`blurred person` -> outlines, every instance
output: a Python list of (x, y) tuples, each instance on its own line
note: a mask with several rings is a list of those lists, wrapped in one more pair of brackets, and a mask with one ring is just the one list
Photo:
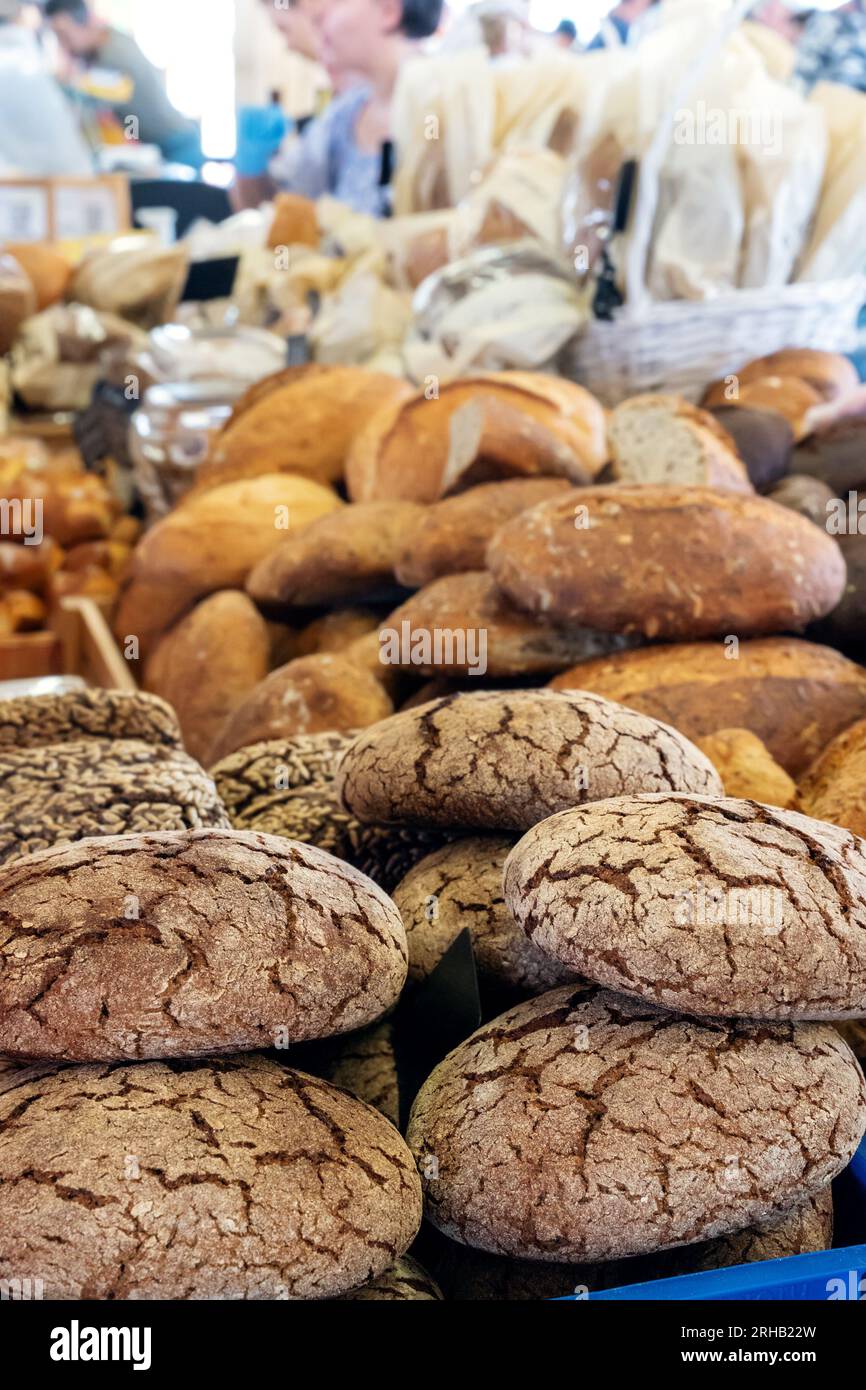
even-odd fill
[(97, 17), (84, 0), (45, 0), (44, 13), (64, 52), (86, 71), (102, 70), (102, 75), (115, 74), (130, 89), (127, 97), (106, 102), (122, 125), (130, 116), (136, 120), (136, 137), (143, 143), (157, 146), (166, 161), (200, 168), (203, 161), (199, 128), (193, 120), (181, 114), (171, 103), (167, 94), (164, 75), (148, 60), (132, 35), (120, 31)]
[(21, 23), (22, 7), (18, 0), (0, 0), (0, 172), (47, 177), (57, 175), (84, 176), (94, 173), (94, 161), (78, 126), (75, 111), (48, 70), (36, 35)]
[(588, 46), (588, 50), (592, 51), (604, 48), (612, 48), (634, 42), (639, 35), (641, 24), (647, 13), (657, 2), (657, 0), (621, 0), (602, 21), (598, 33)]
[(318, 63), (322, 60), (319, 26), (327, 0), (293, 0), (287, 5), (275, 3), (275, 0), (261, 0), (291, 50), (303, 57)]
[(559, 21), (552, 35), (555, 46), (569, 52), (574, 51), (577, 46), (577, 27), (572, 19), (564, 18)]
[(392, 140), (391, 105), (400, 68), (405, 61), (417, 54), (419, 43), (437, 32), (444, 0), (327, 0), (318, 23), (322, 60), (336, 87), (350, 75), (355, 81), (331, 103), (323, 115), (311, 122), (297, 141), (274, 160), (270, 170), (279, 187), (314, 199), (326, 193), (334, 196), (358, 211), (384, 217), (389, 209), (385, 177), (385, 150)]
[(853, 1), (829, 12), (815, 11), (806, 21), (799, 47), (794, 75), (795, 81), (807, 91), (820, 81), (843, 84), (866, 92), (866, 17), (862, 0)]

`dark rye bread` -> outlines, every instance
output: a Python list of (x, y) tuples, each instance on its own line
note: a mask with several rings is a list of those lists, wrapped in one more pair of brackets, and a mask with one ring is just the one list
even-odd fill
[(570, 484), (565, 478), (512, 478), (480, 485), (422, 509), (404, 536), (395, 570), (398, 581), (409, 588), (420, 588), (443, 576), (483, 569), (487, 545), (498, 529), (514, 516), (569, 489)]
[(362, 821), (487, 829), (525, 829), (560, 809), (624, 792), (677, 790), (721, 794), (721, 781), (707, 758), (674, 730), (585, 692), (515, 691), (450, 695), (401, 713), (363, 732), (344, 754), (337, 779), (344, 805)]
[(276, 1046), (349, 1031), (376, 1020), (396, 1001), (405, 980), (407, 955), (404, 929), (392, 901), (361, 873), (314, 848), (254, 833), (219, 830), (89, 840), (45, 851), (0, 870), (3, 918), (0, 930), (0, 1054), (12, 1057), (85, 1061), (191, 1056)]
[(799, 629), (829, 613), (839, 601), (845, 585), (845, 567), (837, 542), (798, 514), (758, 496), (699, 487), (615, 486), (583, 488), (535, 508), (505, 525), (488, 548), (488, 565), (499, 587), (514, 604), (549, 620), (651, 638), (688, 639), (734, 634), (739, 637)]
[(769, 1019), (839, 1019), (866, 1016), (866, 842), (841, 829), (793, 812), (748, 801), (671, 794), (616, 798), (565, 812), (533, 828), (514, 848), (504, 868), (505, 905), (537, 947), (591, 981), (693, 1015)]
[(718, 642), (671, 644), (633, 650), (587, 661), (553, 679), (552, 689), (587, 689), (672, 725), (693, 741), (729, 727), (747, 728), (765, 744), (774, 758), (794, 778), (798, 777), (836, 734), (866, 714), (866, 670), (828, 647), (791, 638), (769, 638), (730, 644)]
[(355, 1033), (304, 1044), (290, 1051), (287, 1059), (290, 1065), (312, 1073), (348, 1091), (386, 1116), (395, 1126), (399, 1126), (399, 1087), (394, 1040), (394, 1026), (390, 1018)]
[(92, 837), (217, 828), (230, 829), (230, 822), (212, 780), (194, 760), (178, 749), (151, 745), (140, 741), (93, 739), (22, 750), (0, 747), (0, 865), (55, 845)]
[(424, 1180), (427, 1219), (451, 1238), (495, 1254), (568, 1263), (604, 1261), (719, 1237), (772, 1218), (782, 1208), (818, 1194), (848, 1164), (866, 1128), (866, 1082), (852, 1053), (831, 1025), (696, 1022), (602, 990), (565, 986), (519, 1005), (469, 1037), (434, 1070), (415, 1100), (407, 1136)]
[(574, 973), (535, 947), (507, 910), (502, 889), (504, 864), (515, 842), (512, 837), (478, 836), (454, 841), (422, 859), (395, 888), (392, 895), (406, 928), (409, 953), (409, 979), (421, 980), (429, 976), (458, 935), (466, 928), (470, 931), (479, 978), (532, 995), (574, 979)]
[(833, 1225), (832, 1190), (828, 1187), (812, 1197), (755, 1226), (719, 1238), (644, 1255), (598, 1264), (565, 1264), (534, 1260), (520, 1260), (489, 1254), (440, 1237), (428, 1258), (449, 1301), (517, 1301), (553, 1299), (590, 1293), (632, 1284), (829, 1249), (832, 1243)]
[(141, 740), (150, 744), (171, 748), (181, 747), (181, 733), (175, 714), (165, 701), (151, 694), (95, 689), (88, 689), (64, 694), (20, 697), (0, 701), (0, 747), (35, 748), (61, 742), (88, 738)]
[(238, 1059), (76, 1067), (15, 1085), (0, 1096), (0, 1279), (41, 1279), (46, 1300), (318, 1299), (338, 1296), (382, 1275), (411, 1244), (421, 1220), (419, 1183), (410, 1155), (398, 1132), (377, 1112), (324, 1082), (256, 1055)]
[(378, 1279), (353, 1293), (345, 1295), (343, 1301), (442, 1301), (443, 1295), (435, 1282), (417, 1261), (405, 1255)]

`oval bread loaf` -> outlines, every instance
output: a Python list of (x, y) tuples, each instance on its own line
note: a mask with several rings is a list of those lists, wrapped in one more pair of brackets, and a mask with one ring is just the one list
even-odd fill
[(844, 827), (858, 836), (866, 837), (866, 720), (861, 720), (839, 734), (827, 746), (807, 771), (797, 787), (798, 808), (806, 815)]
[(488, 564), (498, 585), (514, 604), (555, 622), (572, 622), (606, 631), (643, 634), (646, 638), (687, 639), (734, 634), (738, 637), (800, 629), (831, 611), (843, 596), (846, 568), (836, 541), (796, 513), (757, 496), (699, 488), (613, 486), (582, 489), (539, 506), (509, 522), (496, 536), (488, 549)]
[(0, 930), (0, 1054), (13, 1057), (86, 1061), (192, 1056), (276, 1046), (349, 1031), (378, 1019), (397, 999), (406, 977), (407, 951), (403, 925), (391, 900), (360, 872), (311, 847), (253, 833), (217, 830), (87, 840), (22, 859), (0, 871), (3, 920)]
[(181, 732), (174, 712), (165, 701), (152, 694), (87, 688), (58, 695), (24, 696), (0, 701), (0, 748), (37, 748), (62, 742), (89, 739), (115, 739), (138, 740), (161, 747), (176, 748), (181, 747)]
[(591, 980), (669, 1008), (701, 1016), (828, 1019), (866, 1015), (866, 843), (848, 832), (794, 812), (746, 801), (671, 794), (616, 798), (568, 811), (533, 828), (514, 849), (505, 868), (505, 901), (510, 912), (538, 947)]
[(444, 1233), (472, 1247), (520, 1258), (567, 1262), (609, 1260), (726, 1235), (775, 1215), (781, 1205), (804, 1200), (823, 1189), (851, 1158), (866, 1126), (866, 1084), (853, 1054), (831, 1026), (816, 1024), (699, 1023), (598, 989), (565, 986), (519, 1005), (471, 1036), (434, 1069), (415, 1101), (406, 1138), (424, 1177), (426, 1217)]
[(46, 1300), (318, 1299), (338, 1296), (382, 1275), (413, 1241), (421, 1219), (419, 1180), (400, 1134), (377, 1112), (326, 1083), (256, 1055), (239, 1059), (77, 1067), (18, 1083), (0, 1095), (0, 1279), (42, 1279)]
[(344, 803), (361, 821), (489, 829), (525, 829), (559, 809), (631, 790), (679, 790), (721, 795), (722, 783), (708, 759), (673, 729), (585, 692), (514, 691), (450, 695), (398, 714), (361, 733), (342, 758), (337, 779)]

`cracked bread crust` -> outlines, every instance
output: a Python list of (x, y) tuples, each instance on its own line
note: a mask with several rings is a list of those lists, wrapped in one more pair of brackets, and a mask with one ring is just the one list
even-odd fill
[(237, 1059), (72, 1068), (20, 1084), (0, 1095), (0, 1279), (42, 1278), (46, 1299), (314, 1299), (336, 1297), (382, 1275), (413, 1241), (421, 1216), (419, 1183), (409, 1152), (397, 1131), (378, 1113), (322, 1081), (258, 1056)]
[(170, 748), (182, 748), (181, 732), (174, 712), (164, 700), (151, 694), (93, 689), (57, 695), (20, 697), (0, 702), (0, 747), (32, 748), (89, 738), (138, 740)]
[(263, 835), (221, 830), (110, 838), (57, 847), (0, 870), (0, 1052), (10, 1057), (80, 1061), (193, 1056), (276, 1046), (350, 1031), (376, 1020), (396, 1001), (405, 980), (407, 956), (404, 928), (392, 901), (362, 874), (316, 849)]
[(349, 1091), (359, 1099), (372, 1106), (399, 1128), (399, 1088), (392, 1021), (387, 1019), (356, 1033), (306, 1044), (289, 1052), (287, 1059), (290, 1065), (312, 1073), (331, 1083)]
[(456, 1241), (493, 1253), (565, 1263), (609, 1260), (723, 1236), (773, 1217), (783, 1205), (803, 1201), (824, 1188), (847, 1165), (866, 1127), (866, 1082), (849, 1048), (830, 1025), (696, 1022), (602, 990), (565, 986), (519, 1005), (471, 1036), (433, 1071), (415, 1101), (407, 1135), (424, 1182), (427, 1217)]
[(210, 770), (228, 812), (234, 815), (242, 815), (262, 797), (269, 797), (279, 789), (292, 790), (330, 780), (334, 777), (340, 757), (356, 736), (358, 731), (346, 733), (327, 732), (249, 745), (219, 762)]
[(534, 995), (576, 978), (574, 972), (537, 949), (517, 925), (505, 906), (502, 888), (503, 868), (514, 842), (509, 838), (480, 836), (455, 841), (421, 860), (395, 889), (392, 896), (406, 927), (409, 955), (409, 979), (418, 981), (431, 974), (454, 940), (465, 929), (470, 930), (477, 969), (481, 977)]
[(538, 947), (595, 982), (688, 1014), (723, 1017), (838, 1019), (866, 1014), (866, 844), (846, 831), (792, 812), (748, 801), (672, 795), (624, 797), (567, 812), (533, 829), (514, 849), (505, 868), (505, 900), (512, 915)]
[(212, 781), (196, 762), (180, 750), (129, 740), (112, 741), (93, 739), (22, 750), (0, 747), (0, 865), (60, 844), (92, 837), (230, 827), (230, 822)]
[(336, 780), (345, 806), (363, 822), (406, 823), (472, 829), (524, 830), (564, 808), (628, 792), (683, 791), (722, 795), (721, 779), (707, 758), (674, 729), (587, 692), (517, 691), (450, 695), (401, 713), (363, 732), (343, 755)]
[(344, 1296), (344, 1301), (443, 1301), (443, 1295), (434, 1280), (420, 1264), (409, 1256), (404, 1256), (379, 1279), (350, 1294)]

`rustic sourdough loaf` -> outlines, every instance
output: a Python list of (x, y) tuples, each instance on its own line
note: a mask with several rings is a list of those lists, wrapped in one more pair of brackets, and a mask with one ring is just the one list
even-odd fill
[(672, 794), (614, 798), (569, 810), (535, 827), (516, 846), (505, 865), (505, 903), (513, 917), (539, 948), (590, 980), (668, 1008), (708, 1017), (833, 1019), (866, 1016), (866, 844), (845, 830), (794, 812), (749, 801)]
[(145, 667), (144, 687), (165, 699), (176, 711), (188, 751), (205, 764), (217, 734), (229, 716), (269, 673), (270, 639), (265, 622), (247, 596), (237, 591), (224, 591), (207, 598), (160, 639)]
[(415, 1101), (406, 1138), (424, 1179), (427, 1219), (451, 1238), (493, 1253), (567, 1263), (621, 1258), (725, 1235), (774, 1217), (782, 1206), (804, 1201), (822, 1191), (851, 1158), (866, 1126), (866, 1082), (849, 1048), (830, 1025), (696, 1022), (602, 990), (564, 986), (517, 1006), (471, 1036), (434, 1069)]
[(0, 960), (0, 1055), (82, 1061), (194, 1056), (272, 1047), (353, 1030), (380, 1017), (397, 1000), (407, 974), (406, 934), (393, 903), (370, 879), (319, 850), (274, 837), (228, 829), (95, 838), (53, 848), (10, 864), (0, 872), (5, 915)]
[(776, 761), (795, 779), (839, 731), (866, 715), (866, 671), (828, 647), (791, 638), (770, 638), (729, 644), (709, 642), (672, 644), (642, 648), (588, 661), (553, 679), (553, 689), (587, 689), (671, 724), (693, 741), (731, 726), (748, 729), (764, 743)]
[(720, 795), (721, 781), (707, 758), (672, 728), (584, 692), (558, 693), (534, 689), (452, 695), (400, 713), (362, 732), (344, 754), (336, 777), (344, 805), (363, 822), (496, 830), (525, 829), (559, 809), (632, 790), (690, 790)]
[(713, 416), (691, 405), (680, 397), (665, 395), (642, 395), (628, 399), (612, 411), (608, 428), (612, 480), (634, 484), (673, 484), (679, 486), (707, 486), (746, 492), (753, 491), (745, 465), (738, 456), (733, 442)]
[(795, 513), (759, 497), (703, 488), (613, 486), (582, 489), (540, 505), (506, 524), (488, 548), (488, 564), (499, 587), (513, 603), (550, 620), (652, 638), (683, 639), (734, 634), (739, 637), (801, 628), (834, 609), (844, 590), (845, 566), (835, 540)]
[[(733, 402), (751, 408), (772, 411), (786, 419), (793, 431), (796, 439), (802, 438), (809, 430), (808, 420), (810, 412), (822, 404), (823, 397), (818, 390), (799, 377), (767, 374), (744, 382), (741, 378)], [(702, 402), (704, 406), (718, 406), (732, 402), (727, 386), (723, 384), (710, 387)]]
[(414, 1240), (421, 1218), (420, 1184), (409, 1151), (396, 1129), (374, 1110), (327, 1083), (258, 1055), (238, 1059), (77, 1067), (34, 1079), (22, 1078), (0, 1097), (0, 1120), (5, 1138), (0, 1156), (0, 1279), (42, 1279), (48, 1300), (316, 1299), (339, 1296), (384, 1273)]
[[(807, 383), (823, 400), (830, 401), (843, 397), (858, 387), (858, 374), (850, 359), (840, 354), (805, 348), (793, 348), (782, 350), (750, 361), (735, 374), (740, 384), (748, 384), (771, 377), (796, 378)], [(715, 383), (707, 391), (713, 391), (725, 383)]]

